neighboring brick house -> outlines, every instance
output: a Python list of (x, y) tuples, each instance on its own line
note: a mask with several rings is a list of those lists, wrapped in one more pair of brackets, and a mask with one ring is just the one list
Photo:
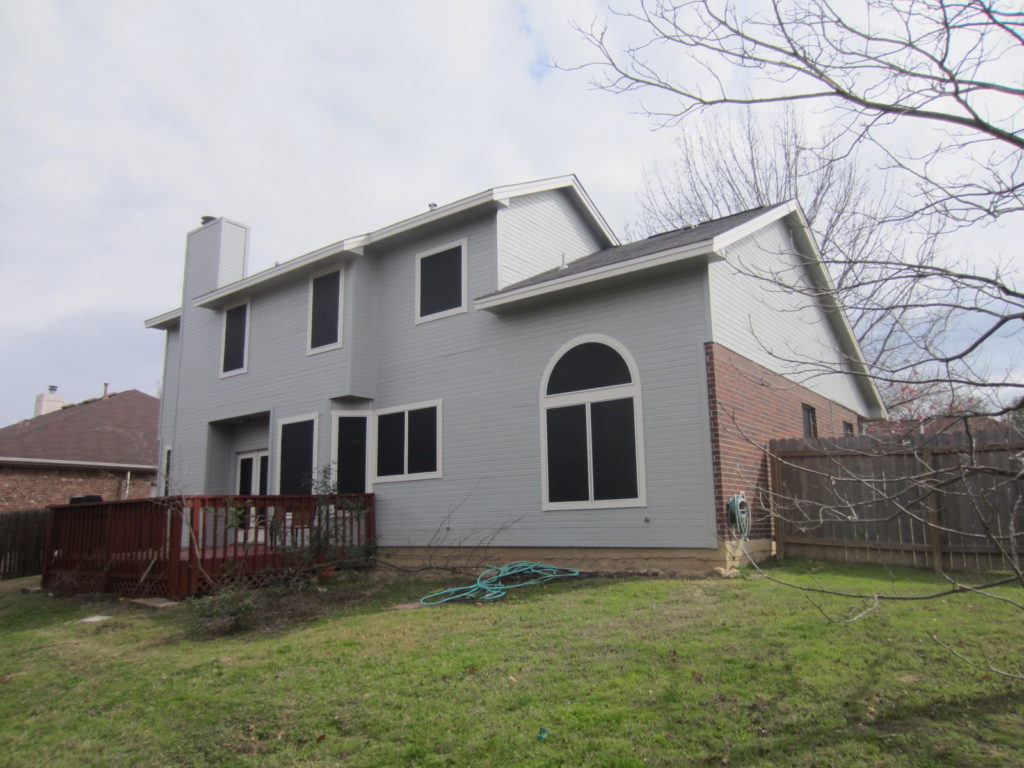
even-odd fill
[(68, 502), (72, 496), (98, 495), (107, 500), (152, 496), (157, 471), (159, 399), (136, 390), (128, 390), (56, 409), (0, 429), (0, 512), (39, 508)]
[[(484, 557), (545, 560), (591, 569), (703, 572), (736, 559), (725, 506), (730, 497), (744, 491), (754, 510), (752, 551), (770, 552), (769, 524), (761, 504), (766, 465), (763, 447), (769, 438), (840, 435), (886, 413), (849, 325), (834, 298), (803, 214), (795, 202), (761, 208), (621, 245), (574, 175), (491, 189), (247, 275), (248, 227), (215, 217), (188, 234), (182, 306), (146, 322), (167, 332), (161, 433), (163, 484), (181, 494), (308, 493), (310, 479), (330, 470), (343, 491), (376, 493), (378, 546), (388, 557), (414, 562), (433, 557)], [(780, 290), (757, 275), (785, 272), (804, 290)]]

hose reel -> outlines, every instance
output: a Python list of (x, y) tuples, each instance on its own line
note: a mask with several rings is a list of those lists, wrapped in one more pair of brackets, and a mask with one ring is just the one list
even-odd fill
[(749, 539), (752, 523), (751, 511), (744, 492), (740, 492), (731, 496), (727, 503), (727, 524), (739, 539), (745, 541)]

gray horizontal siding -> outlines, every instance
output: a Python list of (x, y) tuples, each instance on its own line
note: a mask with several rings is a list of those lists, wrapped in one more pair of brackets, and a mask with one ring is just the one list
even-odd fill
[[(318, 421), (318, 463), (324, 465), (331, 455), (330, 411), (344, 394), (372, 397), (372, 407), (380, 409), (433, 400), (443, 400), (443, 478), (377, 483), (379, 543), (384, 546), (441, 544), (526, 546), (711, 547), (716, 545), (703, 345), (706, 335), (703, 271), (622, 282), (619, 286), (496, 316), (470, 307), (466, 313), (417, 324), (414, 315), (416, 253), (462, 238), (468, 241), (468, 297), (493, 291), (497, 279), (498, 225), (489, 215), (416, 240), (368, 250), (346, 273), (345, 347), (318, 355), (306, 356), (308, 284), (304, 277), (251, 300), (248, 373), (220, 379), (221, 313), (185, 305), (180, 407), (173, 437), (175, 456), (188, 457), (188, 465), (176, 478), (179, 492), (229, 492), (237, 451), (259, 447), (260, 434), (247, 427), (209, 426), (255, 413), (267, 432), (272, 478), (277, 471), (276, 436), (279, 420), (314, 413)], [(624, 345), (636, 360), (641, 383), (646, 461), (646, 508), (541, 511), (540, 385), (544, 368), (562, 344), (588, 333), (606, 334)]]
[(561, 189), (515, 198), (509, 201), (509, 207), (498, 212), (498, 286), (486, 286), (485, 293), (507, 286), (601, 249), (601, 244), (577, 211), (566, 193)]
[(776, 283), (807, 286), (806, 274), (797, 257), (788, 231), (783, 222), (779, 221), (725, 250), (726, 260), (709, 265), (711, 330), (713, 340), (839, 404), (865, 416), (869, 415), (867, 404), (843, 361), (839, 346), (821, 306), (810, 298)]

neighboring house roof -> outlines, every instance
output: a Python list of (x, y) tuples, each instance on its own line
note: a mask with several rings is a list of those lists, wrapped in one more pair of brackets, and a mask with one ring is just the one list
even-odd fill
[(89, 400), (0, 429), (0, 464), (13, 465), (87, 467), (132, 470), (157, 470), (158, 442), (159, 399), (137, 390), (129, 390)]
[[(290, 279), (295, 273), (342, 258), (360, 255), (365, 247), (405, 234), (413, 230), (477, 214), (483, 210), (500, 208), (513, 198), (561, 188), (572, 199), (585, 221), (591, 226), (598, 240), (610, 246), (618, 245), (618, 239), (574, 174), (563, 176), (492, 188), (471, 196), (433, 208), (425, 212), (364, 234), (342, 240), (280, 264), (230, 284), (197, 299), (194, 305), (206, 308), (217, 308), (247, 293), (268, 288), (280, 281)], [(180, 309), (161, 314), (146, 321), (146, 327), (161, 329), (173, 328), (180, 320)]]

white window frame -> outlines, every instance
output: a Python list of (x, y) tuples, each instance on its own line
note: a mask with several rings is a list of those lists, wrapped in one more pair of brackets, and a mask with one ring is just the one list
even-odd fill
[[(343, 264), (312, 274), (309, 279), (308, 290), (307, 332), (306, 336), (307, 348), (307, 357), (343, 347), (344, 335), (345, 277), (345, 269)], [(312, 347), (313, 316), (313, 293), (315, 280), (336, 272), (338, 273), (339, 286), (338, 303), (338, 337), (336, 342), (318, 347)]]
[[(613, 338), (598, 334), (587, 334), (575, 338), (561, 346), (550, 358), (542, 376), (539, 403), (541, 447), (541, 511), (641, 508), (647, 506), (643, 426), (642, 391), (636, 363), (626, 347)], [(594, 500), (593, 449), (591, 437), (590, 405), (599, 402), (623, 399), (632, 398), (633, 404), (637, 497), (632, 499), (616, 499)], [(589, 499), (559, 502), (549, 502), (547, 413), (548, 409), (582, 404), (586, 406), (587, 452)], [(546, 394), (550, 376), (555, 366), (568, 351), (575, 347), (588, 342), (596, 342), (610, 347), (622, 357), (630, 371), (631, 383), (551, 395)]]
[[(249, 360), (249, 348), (252, 319), (252, 308), (250, 298), (245, 299), (224, 307), (222, 311), (222, 322), (221, 347), (218, 365), (220, 372), (220, 378), (226, 378), (247, 373)], [(246, 306), (246, 320), (243, 347), (243, 363), (242, 367), (228, 371), (223, 370), (227, 339), (227, 320), (228, 312), (241, 306)]]
[[(371, 464), (368, 469), (373, 484), (428, 479), (438, 479), (443, 477), (443, 458), (442, 454), (443, 438), (443, 400), (434, 400), (412, 404), (373, 410), (368, 441), (372, 447)], [(431, 472), (416, 473), (412, 474), (408, 473), (408, 412), (432, 407), (436, 408), (437, 413), (436, 424), (436, 469)], [(379, 416), (402, 412), (406, 414), (405, 422), (404, 443), (405, 450), (403, 458), (405, 473), (398, 475), (378, 475), (378, 445), (377, 422)]]
[[(468, 284), (467, 266), (468, 262), (468, 238), (463, 238), (415, 254), (415, 277), (414, 322), (418, 324), (425, 323), (468, 312), (467, 288)], [(423, 259), (454, 248), (459, 246), (461, 255), (461, 302), (460, 306), (425, 316), (421, 316), (421, 266)]]
[(366, 493), (372, 493), (376, 473), (375, 414), (371, 409), (362, 410), (354, 409), (340, 409), (330, 411), (331, 425), (331, 482), (337, 481), (338, 453), (338, 418), (343, 417), (361, 417), (367, 419), (365, 481)]
[[(241, 463), (245, 458), (253, 459), (253, 478), (258, 489), (259, 481), (261, 476), (259, 471), (260, 463), (260, 458), (266, 456), (268, 459), (268, 476), (271, 472), (269, 467), (270, 453), (267, 449), (257, 449), (255, 450), (249, 450), (236, 453), (235, 472), (235, 476), (233, 485), (235, 492), (240, 494), (241, 492), (238, 488), (241, 477)], [(271, 478), (267, 477), (267, 486), (269, 491)], [(250, 495), (259, 495), (258, 491)]]
[(311, 471), (314, 475), (314, 482), (316, 479), (315, 475), (319, 471), (318, 458), (319, 428), (319, 413), (313, 413), (278, 419), (274, 439), (274, 449), (270, 459), (273, 466), (272, 471), (274, 494), (280, 496), (282, 445), (283, 427), (288, 424), (307, 421), (312, 421), (313, 425)]

